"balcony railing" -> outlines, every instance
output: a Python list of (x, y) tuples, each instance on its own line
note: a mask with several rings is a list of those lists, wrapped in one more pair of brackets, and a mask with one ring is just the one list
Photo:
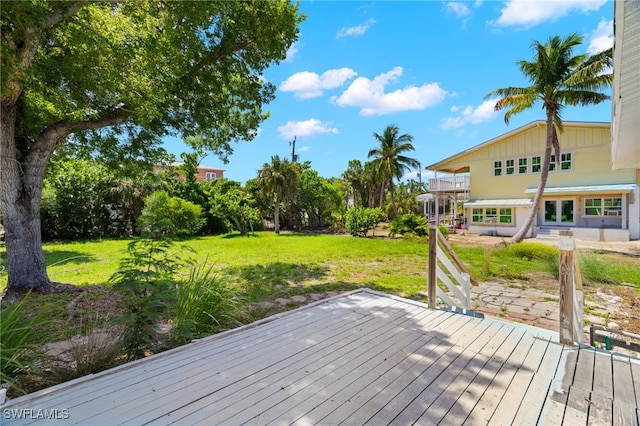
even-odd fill
[(452, 177), (432, 178), (429, 179), (429, 192), (444, 191), (470, 191), (470, 176), (450, 176)]

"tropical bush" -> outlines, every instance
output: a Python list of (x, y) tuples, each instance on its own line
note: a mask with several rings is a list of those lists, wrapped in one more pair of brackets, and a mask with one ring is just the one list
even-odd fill
[(157, 191), (149, 195), (145, 200), (145, 206), (138, 220), (138, 223), (143, 236), (151, 236), (155, 238), (161, 237), (181, 235), (181, 236), (194, 235), (203, 224), (200, 218), (202, 213), (202, 208), (195, 204), (177, 197), (171, 197), (164, 191)]
[(429, 226), (426, 220), (422, 217), (415, 214), (404, 214), (406, 215), (399, 216), (393, 219), (390, 224), (390, 236), (401, 235), (407, 235), (405, 234), (420, 236), (427, 236), (428, 234)]
[(359, 237), (364, 237), (367, 235), (368, 231), (373, 229), (387, 217), (380, 208), (365, 208), (359, 207), (348, 210), (346, 214), (345, 226), (347, 230), (351, 235)]

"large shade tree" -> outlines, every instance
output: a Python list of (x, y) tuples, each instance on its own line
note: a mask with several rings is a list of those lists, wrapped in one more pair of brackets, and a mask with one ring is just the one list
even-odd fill
[(532, 61), (523, 60), (516, 62), (524, 76), (529, 79), (531, 85), (527, 87), (509, 87), (497, 89), (489, 93), (485, 98), (499, 97), (495, 107), (496, 111), (506, 109), (504, 119), (507, 124), (512, 116), (541, 103), (546, 115), (546, 144), (540, 179), (531, 210), (521, 229), (510, 239), (510, 243), (519, 242), (527, 235), (537, 215), (548, 177), (551, 159), (552, 149), (555, 153), (556, 161), (560, 161), (560, 149), (558, 133), (562, 132), (562, 111), (567, 106), (584, 106), (598, 104), (610, 98), (600, 91), (611, 86), (612, 49), (607, 50), (591, 56), (584, 54), (573, 55), (574, 48), (582, 43), (583, 37), (573, 33), (564, 38), (557, 36), (550, 37), (544, 44), (534, 40), (531, 47), (534, 53)]
[(272, 201), (274, 210), (274, 225), (276, 234), (280, 234), (280, 211), (281, 205), (294, 199), (297, 194), (300, 175), (300, 169), (297, 163), (293, 163), (276, 155), (271, 158), (271, 163), (265, 163), (258, 173), (258, 183), (262, 192)]
[(201, 1), (34, 1), (4, 2), (0, 10), (1, 32), (0, 125), (0, 207), (5, 227), (8, 264), (8, 295), (29, 291), (49, 292), (55, 289), (47, 274), (41, 246), (39, 210), (44, 176), (49, 160), (56, 149), (80, 150), (107, 157), (124, 165), (142, 160), (157, 151), (162, 136), (201, 137), (201, 144), (224, 158), (231, 150), (231, 142), (255, 138), (259, 124), (269, 115), (262, 107), (274, 98), (275, 87), (260, 76), (267, 67), (284, 59), (288, 48), (296, 40), (301, 20), (297, 3), (281, 0), (251, 2), (231, 0)]
[(384, 190), (388, 188), (391, 193), (391, 199), (394, 215), (397, 216), (397, 207), (395, 202), (394, 189), (394, 179), (400, 179), (408, 169), (419, 167), (419, 162), (415, 159), (402, 155), (408, 151), (412, 151), (415, 149), (412, 143), (414, 137), (409, 134), (404, 134), (400, 135), (398, 126), (394, 125), (387, 126), (382, 134), (373, 133), (374, 138), (380, 143), (380, 146), (370, 150), (368, 154), (369, 158), (375, 158), (372, 162), (375, 168), (382, 180), (380, 198), (380, 208), (383, 208), (384, 194)]

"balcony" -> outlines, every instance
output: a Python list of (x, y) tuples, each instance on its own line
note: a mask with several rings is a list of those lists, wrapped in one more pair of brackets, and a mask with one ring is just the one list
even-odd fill
[(438, 178), (429, 178), (429, 192), (461, 192), (470, 190), (470, 176), (466, 175), (464, 176), (454, 176)]

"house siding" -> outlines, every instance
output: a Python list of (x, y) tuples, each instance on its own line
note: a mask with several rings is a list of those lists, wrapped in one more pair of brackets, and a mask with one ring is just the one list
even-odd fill
[[(542, 225), (552, 226), (543, 220), (545, 200), (573, 200), (573, 220), (571, 224), (563, 219), (555, 225), (605, 229), (615, 228), (629, 231), (629, 239), (640, 239), (640, 202), (637, 188), (630, 193), (591, 192), (556, 195), (548, 193), (551, 188), (629, 184), (637, 184), (640, 180), (640, 169), (611, 170), (611, 136), (609, 123), (579, 123), (573, 122), (564, 124), (563, 132), (558, 135), (562, 154), (571, 154), (571, 170), (563, 170), (557, 165), (555, 171), (550, 171), (535, 227)], [(429, 169), (439, 171), (468, 169), (470, 177), (470, 198), (474, 200), (496, 200), (534, 198), (531, 194), (525, 194), (525, 190), (538, 188), (540, 173), (531, 171), (532, 158), (544, 155), (546, 144), (546, 126), (544, 122), (535, 122), (429, 167)], [(514, 223), (509, 225), (491, 224), (474, 224), (467, 220), (469, 232), (513, 236), (522, 226), (530, 208), (514, 206)], [(614, 197), (622, 199), (623, 211), (620, 217), (585, 216), (585, 198)], [(519, 174), (519, 158), (527, 160), (527, 173)], [(494, 161), (502, 161), (502, 175), (494, 176)], [(513, 160), (514, 174), (506, 175), (507, 160)], [(471, 218), (471, 209), (466, 208), (466, 218)]]

